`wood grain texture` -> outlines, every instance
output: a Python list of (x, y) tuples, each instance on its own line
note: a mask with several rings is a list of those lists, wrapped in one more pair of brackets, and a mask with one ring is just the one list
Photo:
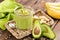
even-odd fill
[(60, 0), (56, 0), (55, 2), (60, 2)]
[[(60, 20), (59, 20), (54, 29), (55, 35), (56, 33), (56, 38), (53, 40), (60, 40)], [(55, 0), (55, 2), (60, 2), (60, 0)]]
[(60, 19), (54, 29), (54, 31), (56, 35), (56, 36), (55, 40), (60, 40)]
[[(35, 10), (40, 9), (45, 10), (42, 3), (41, 4), (42, 1), (49, 2), (59, 2), (60, 0), (15, 0), (18, 2), (24, 5), (33, 7)], [(0, 40), (17, 40), (13, 35), (12, 37), (11, 33), (6, 30), (4, 31), (0, 30)], [(60, 40), (60, 20), (59, 20), (54, 29), (54, 31), (56, 35), (56, 36), (55, 40)], [(33, 40), (35, 38), (31, 39), (31, 35), (27, 36), (26, 38), (20, 39), (19, 40)], [(45, 40), (45, 38), (41, 38), (41, 40)], [(1, 1), (2, 0), (0, 0), (0, 1)], [(28, 38), (29, 39), (27, 39), (27, 38)]]

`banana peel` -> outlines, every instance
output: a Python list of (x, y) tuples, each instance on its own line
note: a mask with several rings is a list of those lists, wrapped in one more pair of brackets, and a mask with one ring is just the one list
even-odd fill
[(58, 10), (53, 9), (49, 8), (47, 11), (50, 16), (57, 19), (60, 19), (60, 11)]
[(51, 9), (54, 9), (60, 11), (60, 7), (50, 6)]
[(14, 13), (10, 14), (10, 20), (11, 20), (15, 19), (15, 15), (13, 14)]
[[(5, 0), (1, 2), (0, 5), (0, 16), (1, 14), (0, 19), (0, 27), (3, 31), (4, 30), (6, 29), (4, 25), (7, 21), (12, 20), (15, 18), (14, 11), (15, 7), (20, 6), (22, 9), (23, 7), (23, 5), (18, 3), (14, 0)], [(5, 15), (6, 12), (8, 15)], [(2, 17), (3, 17), (3, 18), (2, 19)]]
[[(47, 10), (48, 15), (49, 15), (54, 18), (56, 19), (60, 19), (60, 6), (59, 8), (60, 4), (60, 3), (46, 3), (45, 6)], [(55, 4), (56, 4), (56, 5), (55, 6)]]
[[(17, 3), (15, 0), (4, 0), (4, 1), (0, 3), (0, 12), (14, 12), (14, 9), (18, 6), (20, 6), (22, 8), (23, 7), (22, 4)], [(3, 10), (2, 11), (2, 9), (3, 9)]]
[(6, 16), (5, 15), (4, 13), (0, 13), (0, 19)]
[(9, 21), (10, 14), (9, 14), (5, 17), (7, 18), (1, 19), (0, 20), (0, 27), (2, 30), (6, 30), (5, 24), (8, 20)]
[(56, 3), (58, 2), (53, 3), (51, 2), (46, 2), (45, 5), (47, 6), (51, 6), (60, 7), (60, 2)]

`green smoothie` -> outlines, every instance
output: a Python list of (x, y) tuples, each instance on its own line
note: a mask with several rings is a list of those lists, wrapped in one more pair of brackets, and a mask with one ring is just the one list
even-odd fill
[(25, 8), (23, 9), (17, 10), (17, 12), (15, 14), (16, 23), (16, 27), (19, 29), (30, 29), (32, 26), (32, 21), (33, 13), (31, 9)]

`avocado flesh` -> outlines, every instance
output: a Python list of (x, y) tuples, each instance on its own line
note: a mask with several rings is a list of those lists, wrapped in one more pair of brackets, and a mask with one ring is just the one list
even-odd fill
[[(33, 37), (36, 38), (37, 38), (41, 37), (42, 31), (42, 30), (39, 20), (35, 20), (34, 22), (34, 26), (32, 32)], [(35, 34), (34, 31), (37, 26), (39, 29), (39, 34)]]
[(40, 25), (43, 27), (43, 32), (44, 30), (43, 36), (45, 36), (51, 39), (54, 39), (56, 36), (52, 29), (51, 29), (49, 25), (45, 24)]

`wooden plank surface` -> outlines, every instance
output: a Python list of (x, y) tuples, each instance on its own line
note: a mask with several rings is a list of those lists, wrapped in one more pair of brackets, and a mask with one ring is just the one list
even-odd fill
[[(56, 38), (53, 40), (60, 40), (60, 20), (59, 20), (54, 29), (55, 35), (56, 33)], [(60, 2), (60, 0), (55, 0), (55, 2)]]
[(55, 40), (60, 40), (60, 19), (54, 29), (54, 31), (56, 35), (56, 36)]
[[(33, 7), (36, 11), (36, 9), (40, 9), (44, 10), (43, 6), (41, 2), (43, 1), (50, 2), (59, 2), (60, 0), (15, 0), (18, 2), (23, 4), (24, 5)], [(11, 35), (11, 33), (6, 30), (4, 31), (0, 30), (0, 40), (18, 40), (16, 38)], [(56, 36), (55, 40), (60, 40), (60, 20), (59, 20), (54, 29), (55, 34), (56, 32)], [(24, 40), (32, 40), (29, 36), (24, 39)], [(41, 38), (41, 40), (45, 40), (45, 38)], [(23, 40), (22, 38), (21, 40)], [(0, 0), (0, 1), (1, 1), (2, 0)], [(28, 38), (29, 39), (27, 39), (27, 38)]]

